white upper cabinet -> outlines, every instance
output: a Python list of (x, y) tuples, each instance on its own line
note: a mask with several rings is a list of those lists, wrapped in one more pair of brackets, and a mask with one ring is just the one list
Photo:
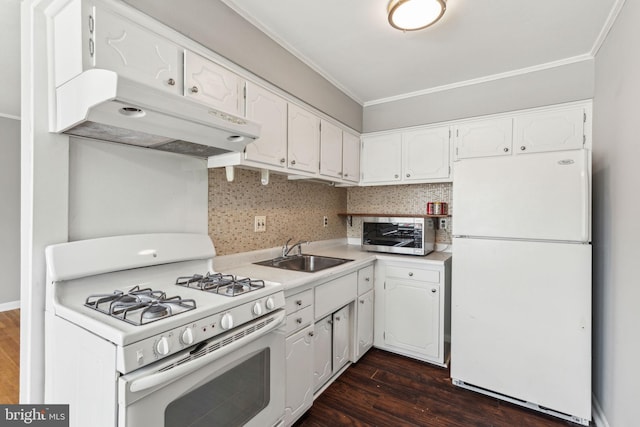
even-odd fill
[(358, 182), (360, 178), (360, 138), (347, 132), (343, 132), (342, 153), (342, 171), (343, 173), (342, 178), (347, 181)]
[(381, 183), (398, 182), (401, 178), (401, 164), (402, 160), (401, 149), (402, 142), (400, 133), (369, 136), (364, 136), (362, 143), (362, 179), (363, 183)]
[(182, 95), (183, 68), (182, 63), (183, 49), (177, 45), (141, 26), (107, 10), (95, 8), (93, 14), (88, 18), (89, 32), (91, 36), (88, 49), (94, 67), (115, 71), (121, 76), (177, 94)]
[(184, 95), (201, 102), (216, 109), (238, 115), (242, 114), (242, 101), (243, 80), (237, 75), (225, 68), (209, 60), (189, 51), (185, 51), (185, 80)]
[(584, 108), (580, 107), (574, 108), (540, 112), (514, 117), (514, 153), (519, 154), (582, 148), (585, 140), (584, 125), (586, 121), (586, 113)]
[(436, 128), (429, 128), (405, 132), (402, 135), (402, 153), (403, 179), (407, 181), (417, 180), (422, 181), (448, 178), (450, 174), (450, 131), (448, 126)]
[(342, 179), (342, 153), (343, 133), (340, 128), (324, 120), (321, 120), (320, 158), (320, 174), (334, 178)]
[(247, 118), (261, 124), (260, 137), (252, 143), (248, 144), (245, 150), (245, 159), (263, 163), (280, 168), (286, 167), (287, 147), (287, 102), (276, 94), (250, 82), (246, 82), (246, 90), (245, 113)]
[(316, 115), (293, 104), (289, 104), (288, 109), (288, 168), (313, 173), (318, 172), (320, 135), (320, 120)]
[(389, 184), (446, 181), (450, 179), (450, 131), (448, 126), (428, 127), (380, 135), (363, 136), (362, 157), (362, 184)]
[(512, 150), (512, 118), (500, 118), (498, 119), (491, 119), (468, 122), (459, 124), (454, 127), (455, 147), (455, 160), (467, 158), (506, 155), (510, 155)]

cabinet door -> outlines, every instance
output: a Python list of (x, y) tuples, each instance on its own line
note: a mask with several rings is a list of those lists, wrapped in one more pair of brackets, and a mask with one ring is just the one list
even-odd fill
[(332, 314), (316, 322), (314, 329), (314, 350), (313, 361), (314, 367), (313, 371), (314, 391), (319, 389), (332, 375)]
[(313, 362), (314, 358), (313, 347), (313, 325), (310, 326), (290, 336), (286, 340), (286, 377), (285, 400), (285, 425), (291, 425), (293, 421), (303, 414), (313, 404)]
[(242, 115), (241, 106), (241, 102), (242, 81), (239, 76), (219, 65), (211, 61), (189, 51), (185, 51), (185, 82), (184, 95), (188, 97), (201, 102), (216, 109), (238, 115)]
[(245, 159), (265, 163), (270, 165), (284, 168), (286, 164), (287, 146), (287, 102), (275, 94), (250, 82), (246, 83), (246, 90), (245, 113), (247, 118), (261, 124), (260, 137), (245, 147)]
[(343, 174), (342, 178), (347, 181), (358, 182), (360, 178), (360, 141), (359, 137), (343, 131), (342, 159), (343, 163), (342, 168)]
[(449, 177), (450, 173), (450, 134), (449, 127), (430, 128), (418, 130), (402, 133), (402, 150), (403, 180), (408, 181), (418, 180), (445, 179)]
[(365, 183), (376, 183), (400, 181), (401, 177), (401, 133), (381, 135), (363, 137), (362, 148), (362, 181)]
[(357, 311), (357, 340), (356, 359), (358, 359), (373, 346), (374, 333), (374, 292), (372, 290), (358, 298)]
[(319, 163), (320, 125), (320, 119), (312, 113), (290, 103), (288, 109), (288, 168), (291, 169), (314, 173), (318, 172)]
[(440, 299), (440, 285), (393, 277), (386, 280), (384, 296), (384, 341), (386, 345), (419, 353), (431, 358), (438, 358), (440, 349), (440, 321), (439, 303)]
[(345, 364), (349, 362), (350, 352), (350, 306), (348, 305), (333, 314), (333, 368), (332, 370), (334, 373), (344, 366)]
[(342, 178), (342, 130), (336, 126), (326, 121), (322, 120), (321, 125), (320, 154), (320, 174), (336, 178)]
[(95, 15), (94, 60), (94, 67), (115, 71), (118, 75), (182, 96), (182, 49), (167, 40), (140, 26), (106, 10), (98, 9)]
[(372, 265), (370, 266), (364, 267), (358, 270), (357, 274), (358, 278), (358, 290), (357, 292), (359, 296), (373, 289), (374, 283), (374, 266)]
[(584, 122), (586, 118), (583, 108), (575, 108), (556, 111), (542, 112), (520, 116), (514, 118), (514, 149), (517, 154), (533, 153), (537, 152), (578, 149), (583, 147), (584, 139)]
[(504, 118), (469, 122), (455, 126), (455, 147), (456, 159), (506, 155), (511, 155), (512, 137), (512, 118)]

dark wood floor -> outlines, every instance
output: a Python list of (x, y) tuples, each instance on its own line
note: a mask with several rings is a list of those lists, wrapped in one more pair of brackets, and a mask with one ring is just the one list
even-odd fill
[(358, 363), (353, 365), (334, 382), (314, 403), (313, 407), (296, 423), (294, 427), (343, 426), (408, 426), (449, 427), (534, 427), (579, 426), (574, 424), (451, 385), (449, 370), (372, 348)]
[(10, 310), (12, 311), (0, 312), (0, 404), (14, 404), (18, 403), (19, 397), (19, 351), (20, 343), (19, 339), (20, 331), (20, 310)]

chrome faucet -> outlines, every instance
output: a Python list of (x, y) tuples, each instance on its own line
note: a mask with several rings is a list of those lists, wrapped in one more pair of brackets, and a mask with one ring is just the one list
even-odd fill
[(308, 244), (311, 242), (307, 241), (301, 240), (296, 243), (290, 247), (288, 245), (292, 238), (291, 238), (287, 240), (282, 248), (282, 257), (286, 257), (289, 256), (290, 252), (297, 247), (298, 249), (298, 255), (302, 255), (302, 251), (301, 246), (304, 243)]

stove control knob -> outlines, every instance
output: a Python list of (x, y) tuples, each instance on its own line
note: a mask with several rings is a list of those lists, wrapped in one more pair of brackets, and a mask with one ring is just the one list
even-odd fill
[(193, 329), (190, 327), (186, 327), (182, 332), (180, 336), (180, 338), (181, 342), (185, 345), (189, 345), (193, 344), (195, 340), (194, 335)]
[(275, 301), (272, 297), (268, 297), (265, 303), (267, 309), (269, 310), (273, 310), (275, 307)]
[(225, 313), (222, 317), (220, 323), (222, 329), (227, 330), (233, 328), (234, 324), (233, 323), (233, 318), (231, 314), (232, 313)]
[(156, 352), (158, 355), (163, 356), (168, 355), (170, 351), (170, 347), (168, 338), (163, 336), (159, 340), (156, 344), (155, 347)]
[(262, 305), (259, 301), (255, 303), (252, 309), (253, 314), (257, 316), (259, 316), (263, 314), (263, 309)]

